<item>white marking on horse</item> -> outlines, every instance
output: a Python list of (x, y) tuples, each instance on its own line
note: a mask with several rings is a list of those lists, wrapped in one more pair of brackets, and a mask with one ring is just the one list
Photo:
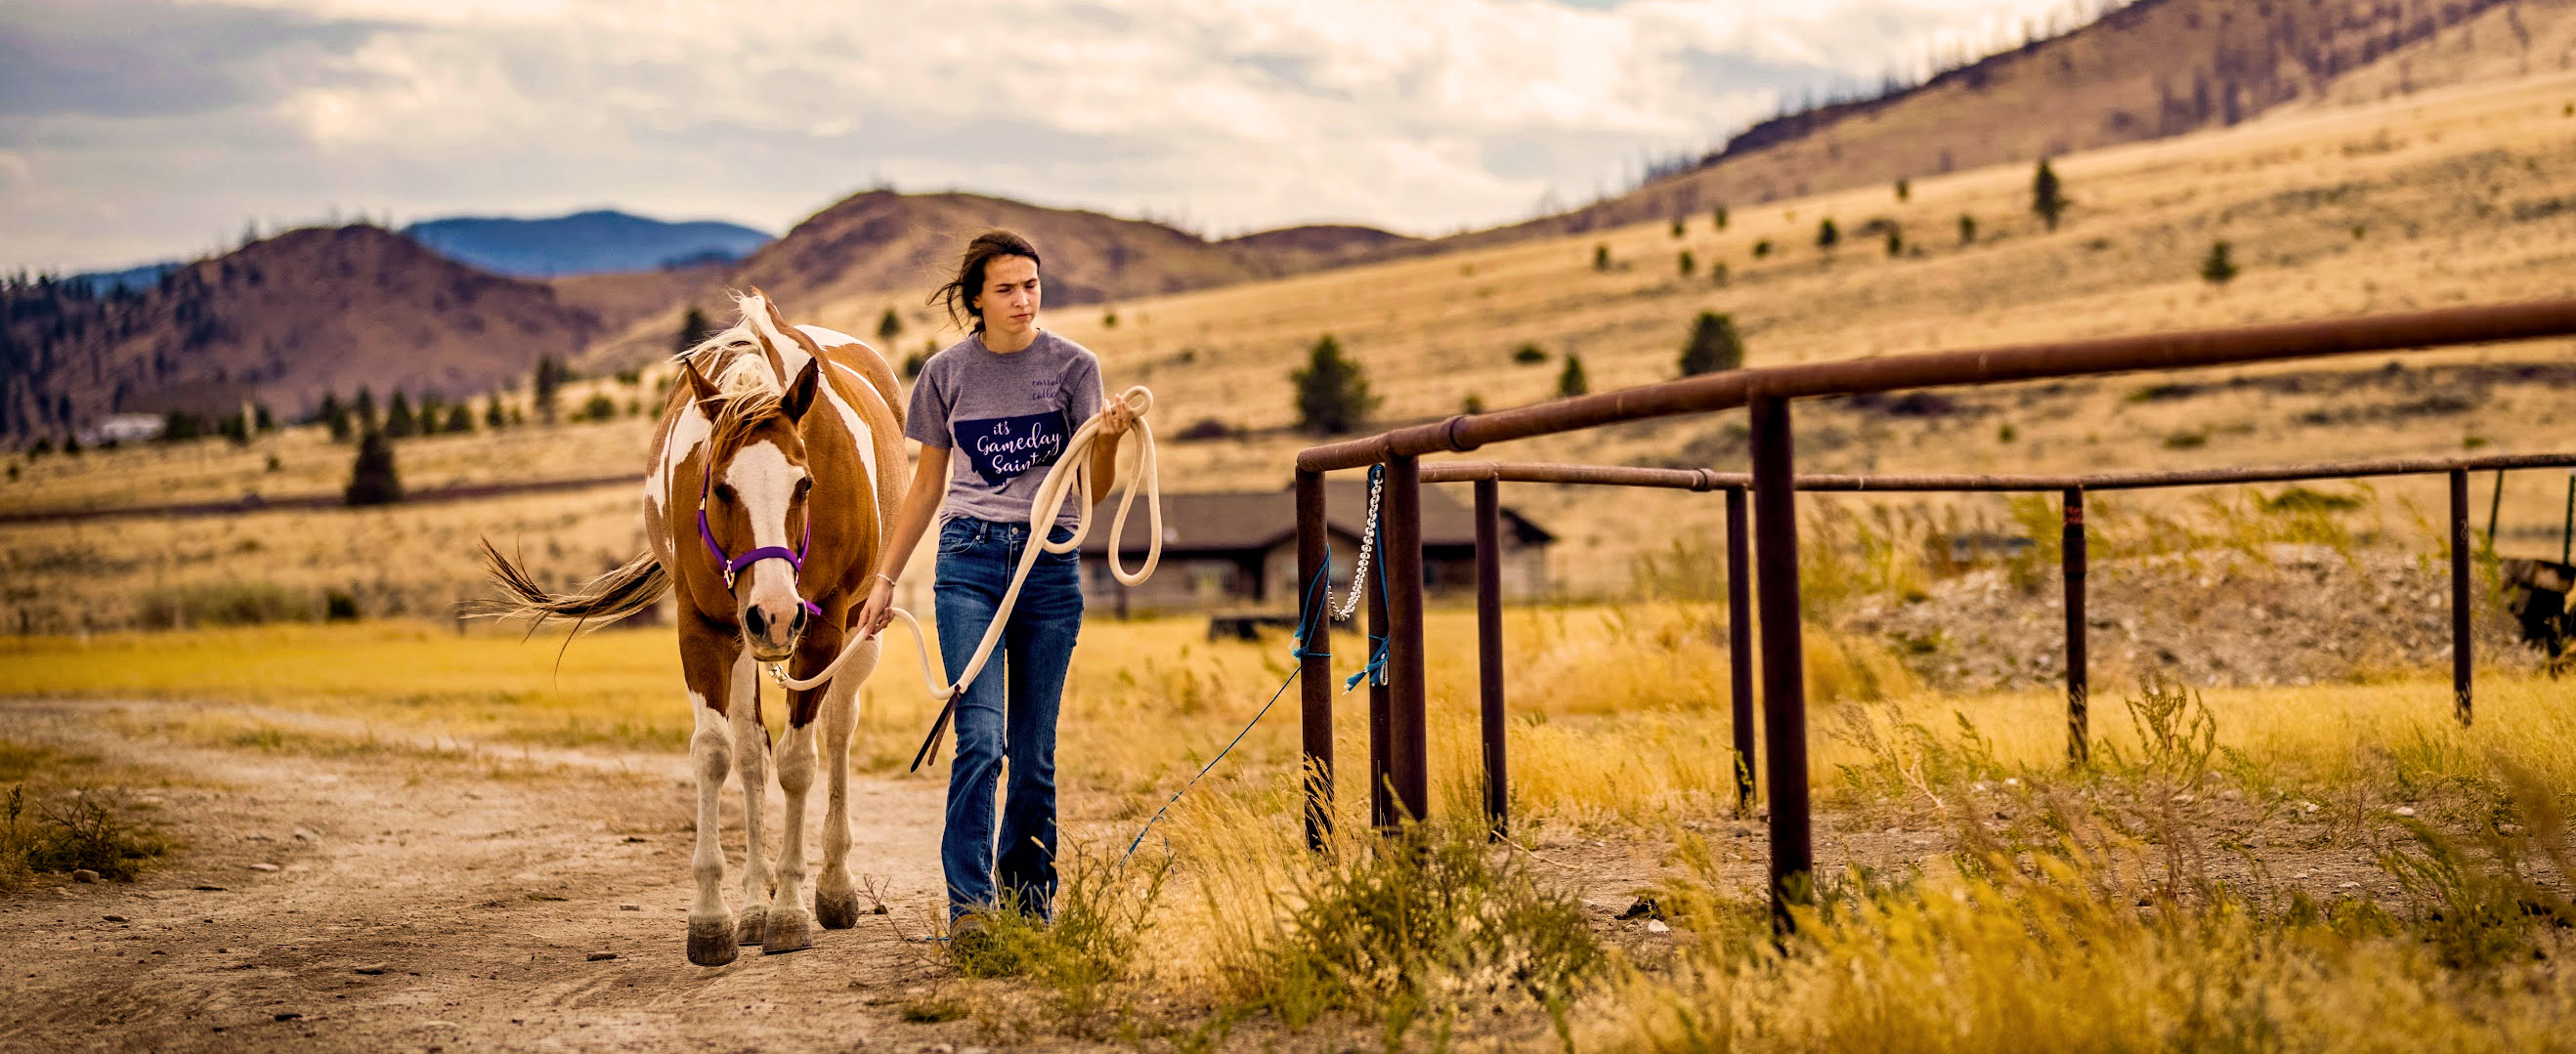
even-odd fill
[(671, 433), (665, 442), (662, 463), (645, 479), (645, 493), (648, 504), (648, 516), (660, 516), (668, 507), (672, 488), (680, 465), (691, 459), (711, 434), (712, 424), (692, 400), (683, 406), (673, 423)]
[[(782, 547), (793, 551), (800, 539), (788, 535), (787, 516), (795, 485), (808, 474), (790, 461), (773, 442), (762, 440), (739, 449), (725, 467), (725, 479), (747, 511), (752, 534), (749, 548)], [(795, 607), (800, 601), (794, 568), (784, 560), (761, 560), (743, 571), (751, 584), (750, 590), (737, 592), (745, 604), (775, 608), (782, 613)]]

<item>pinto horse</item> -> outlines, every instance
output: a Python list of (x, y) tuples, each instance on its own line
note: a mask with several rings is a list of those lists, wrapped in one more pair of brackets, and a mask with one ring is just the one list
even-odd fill
[[(696, 897), (688, 918), (687, 957), (701, 966), (724, 966), (748, 943), (775, 954), (810, 947), (812, 921), (835, 930), (855, 925), (858, 899), (848, 867), (847, 760), (859, 688), (878, 663), (877, 641), (860, 641), (826, 683), (787, 692), (788, 722), (774, 752), (785, 805), (782, 843), (774, 875), (763, 855), (763, 815), (771, 744), (760, 710), (757, 664), (784, 663), (790, 670), (821, 671), (843, 652), (906, 486), (901, 397), (893, 372), (877, 352), (852, 337), (812, 326), (791, 326), (757, 289), (736, 298), (742, 322), (679, 355), (681, 376), (661, 415), (643, 495), (649, 552), (567, 594), (550, 594), (485, 541), (484, 560), (506, 597), (492, 613), (595, 626), (635, 613), (676, 591), (679, 650), (695, 726), (689, 749), (699, 791), (694, 858)], [(721, 889), (725, 863), (719, 841), (719, 805), (728, 769), (742, 776), (748, 844), (740, 916), (728, 912)], [(817, 766), (818, 719), (822, 769), (827, 785), (822, 869), (810, 915), (805, 906), (804, 810)]]

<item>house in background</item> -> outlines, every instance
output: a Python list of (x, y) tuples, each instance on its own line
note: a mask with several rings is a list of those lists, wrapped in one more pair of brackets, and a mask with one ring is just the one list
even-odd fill
[[(1103, 502), (1093, 513), (1092, 528), (1081, 549), (1085, 595), (1091, 610), (1124, 616), (1151, 612), (1258, 609), (1293, 612), (1298, 603), (1294, 491), (1164, 493), (1164, 534), (1161, 561), (1155, 576), (1136, 589), (1118, 585), (1106, 562), (1115, 498)], [(1426, 591), (1433, 596), (1472, 594), (1475, 583), (1474, 516), (1441, 487), (1427, 486), (1421, 490), (1423, 562)], [(1503, 593), (1508, 598), (1534, 598), (1548, 591), (1546, 551), (1554, 536), (1507, 507), (1501, 515)], [(1332, 590), (1338, 598), (1348, 587), (1367, 510), (1366, 483), (1356, 480), (1327, 482), (1327, 524), (1331, 545)], [(1132, 511), (1120, 547), (1122, 564), (1133, 570), (1145, 559), (1148, 519), (1141, 504)]]

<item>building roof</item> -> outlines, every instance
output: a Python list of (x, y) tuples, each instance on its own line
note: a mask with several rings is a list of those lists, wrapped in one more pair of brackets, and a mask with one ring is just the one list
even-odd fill
[[(1168, 554), (1261, 551), (1294, 537), (1296, 526), (1293, 490), (1164, 493), (1164, 552)], [(1421, 493), (1422, 539), (1424, 546), (1473, 546), (1475, 538), (1474, 514), (1438, 486), (1424, 486)], [(1359, 537), (1367, 511), (1366, 483), (1355, 480), (1326, 482), (1327, 522), (1331, 530), (1348, 538)], [(1116, 501), (1114, 494), (1096, 509), (1081, 551), (1088, 555), (1105, 554)], [(1146, 548), (1148, 518), (1141, 499), (1129, 515), (1121, 551), (1141, 554)], [(1526, 541), (1550, 541), (1552, 537), (1506, 509), (1507, 524)]]

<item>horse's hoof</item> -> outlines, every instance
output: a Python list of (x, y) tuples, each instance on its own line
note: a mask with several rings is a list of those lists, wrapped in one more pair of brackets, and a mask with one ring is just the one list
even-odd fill
[(812, 946), (809, 918), (803, 911), (773, 913), (768, 921), (766, 938), (763, 942), (763, 954), (775, 954), (804, 950)]
[(766, 930), (766, 909), (749, 909), (741, 913), (735, 925), (736, 944), (749, 945), (763, 944)]
[(728, 933), (729, 927), (722, 918), (702, 922), (693, 920), (688, 927), (687, 953), (689, 961), (696, 966), (719, 967), (733, 962), (738, 955), (738, 946)]
[(826, 930), (848, 929), (855, 926), (859, 911), (856, 892), (851, 890), (834, 891), (817, 890), (814, 916)]

